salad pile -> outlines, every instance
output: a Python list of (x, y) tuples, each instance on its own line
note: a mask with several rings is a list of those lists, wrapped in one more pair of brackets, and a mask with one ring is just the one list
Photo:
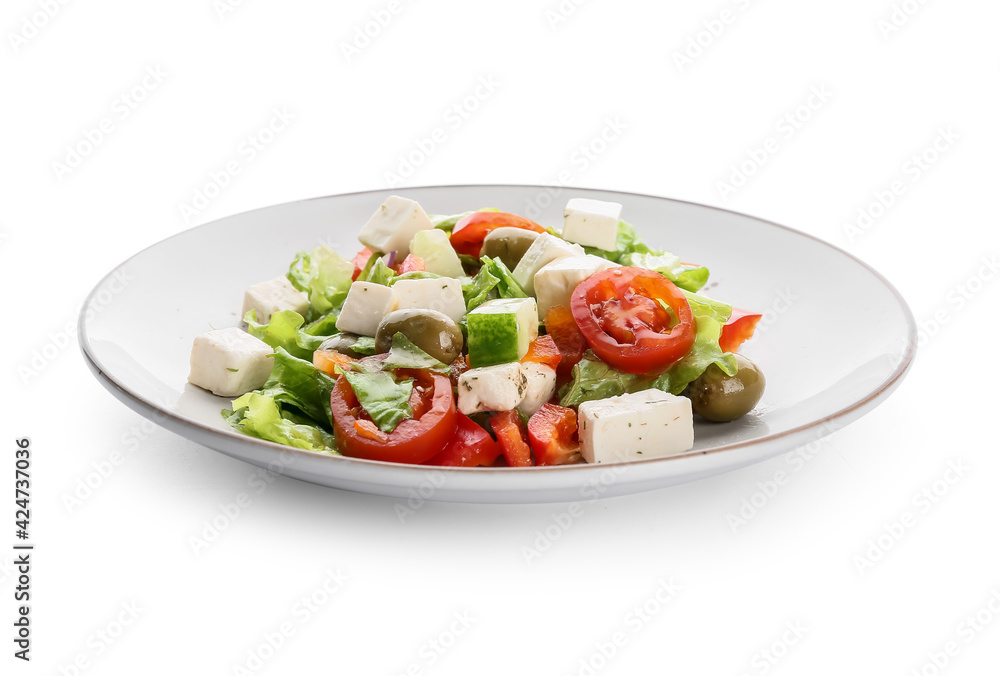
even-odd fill
[(752, 336), (761, 315), (744, 311), (698, 293), (708, 280), (709, 269), (647, 246), (621, 217), (621, 204), (587, 199), (570, 199), (560, 232), (514, 214), (488, 209), (448, 216), (429, 216), (417, 202), (394, 195), (378, 208), (357, 235), (363, 248), (350, 260), (323, 246), (297, 254), (285, 275), (249, 287), (244, 295), (245, 328), (214, 329), (194, 339), (189, 382), (234, 401), (221, 415), (236, 429), (251, 436), (310, 451), (400, 463), (471, 467), (551, 465), (618, 462), (683, 453), (694, 445), (694, 415), (713, 421), (731, 421), (746, 414), (758, 403), (766, 383), (758, 366), (735, 351)]

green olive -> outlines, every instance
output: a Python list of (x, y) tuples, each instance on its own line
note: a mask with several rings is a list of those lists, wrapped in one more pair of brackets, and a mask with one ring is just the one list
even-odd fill
[(710, 421), (723, 422), (734, 420), (748, 413), (760, 400), (765, 387), (766, 381), (759, 367), (754, 362), (741, 355), (735, 354), (738, 367), (736, 375), (727, 376), (717, 365), (713, 364), (684, 391), (684, 395), (691, 399), (693, 412)]
[(401, 333), (419, 348), (445, 364), (451, 364), (461, 354), (463, 346), (463, 335), (458, 325), (448, 316), (438, 311), (426, 309), (403, 309), (391, 312), (385, 316), (378, 326), (376, 334), (376, 348), (379, 353), (388, 352), (392, 345), (392, 338), (397, 333)]
[(365, 356), (354, 351), (352, 347), (360, 337), (349, 333), (340, 333), (329, 338), (319, 346), (318, 350), (334, 350), (344, 355), (354, 359), (359, 359)]
[(484, 239), (482, 250), (482, 255), (500, 259), (509, 270), (513, 270), (531, 245), (538, 237), (540, 233), (516, 227), (500, 227), (490, 232)]

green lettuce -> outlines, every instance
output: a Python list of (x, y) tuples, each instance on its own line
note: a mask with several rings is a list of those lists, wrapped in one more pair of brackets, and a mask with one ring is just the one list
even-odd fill
[(482, 266), (476, 276), (466, 282), (462, 287), (468, 313), (487, 301), (501, 298), (526, 298), (527, 294), (513, 277), (511, 273), (500, 259), (485, 256), (480, 259)]
[(309, 451), (337, 454), (337, 448), (333, 435), (317, 426), (302, 421), (300, 417), (292, 413), (284, 414), (275, 399), (252, 391), (240, 398), (241, 406), (235, 411), (223, 410), (223, 415), (232, 426), (246, 434), (277, 443)]
[(321, 245), (310, 252), (302, 251), (297, 254), (286, 275), (294, 287), (300, 291), (307, 293), (310, 305), (309, 319), (315, 319), (333, 310), (342, 306), (352, 281), (353, 263), (333, 251), (325, 245)]
[(364, 269), (358, 277), (357, 281), (374, 283), (386, 286), (390, 286), (397, 273), (390, 267), (386, 263), (383, 256), (372, 255), (369, 260)]
[(414, 344), (402, 333), (396, 333), (392, 339), (392, 346), (387, 357), (382, 363), (381, 368), (385, 370), (403, 368), (426, 369), (445, 374), (450, 373), (450, 367), (430, 355)]
[(702, 375), (709, 366), (714, 363), (726, 374), (731, 376), (736, 374), (737, 366), (735, 355), (722, 350), (719, 343), (722, 328), (733, 312), (731, 306), (695, 293), (685, 292), (696, 323), (696, 334), (694, 344), (686, 356), (653, 381), (652, 387), (674, 394), (680, 394), (687, 385)]
[(572, 372), (572, 380), (560, 390), (560, 405), (567, 407), (577, 407), (585, 401), (603, 399), (648, 388), (650, 383), (640, 376), (619, 371), (597, 358), (592, 351), (588, 350), (581, 361), (574, 365)]
[(656, 271), (664, 276), (680, 288), (687, 291), (696, 292), (702, 288), (709, 279), (709, 268), (683, 264), (680, 258), (669, 252), (653, 253), (645, 253), (631, 252), (621, 256), (619, 260), (621, 265), (644, 268)]
[(360, 404), (380, 430), (390, 434), (402, 420), (412, 418), (412, 412), (409, 402), (413, 387), (413, 379), (396, 382), (392, 375), (384, 371), (368, 373), (358, 373), (351, 371), (344, 374), (351, 386)]
[(332, 435), (332, 418), (330, 410), (330, 397), (335, 383), (334, 379), (317, 369), (309, 362), (295, 357), (279, 346), (274, 355), (274, 364), (270, 376), (260, 390), (245, 394), (232, 402), (232, 410), (222, 410), (222, 415), (231, 425), (247, 434), (286, 445), (319, 452), (336, 453), (336, 445)]
[(312, 353), (330, 336), (322, 335), (314, 335), (309, 332), (309, 327), (303, 328), (305, 321), (303, 317), (295, 311), (289, 310), (280, 311), (273, 314), (268, 324), (261, 324), (256, 321), (256, 310), (249, 310), (244, 318), (250, 334), (260, 339), (275, 349), (282, 348), (292, 355), (302, 359), (312, 359)]

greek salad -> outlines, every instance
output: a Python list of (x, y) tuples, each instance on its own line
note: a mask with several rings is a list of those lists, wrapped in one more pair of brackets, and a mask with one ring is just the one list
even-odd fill
[(749, 413), (760, 400), (766, 382), (759, 366), (736, 352), (753, 334), (761, 315), (733, 307), (700, 293), (708, 279), (709, 269), (643, 243), (616, 203), (580, 198), (569, 199), (560, 231), (494, 208), (446, 216), (431, 216), (414, 200), (394, 195), (379, 206), (357, 234), (363, 248), (350, 260), (324, 246), (297, 254), (285, 274), (249, 287), (244, 293), (243, 328), (213, 329), (195, 338), (190, 359), (190, 383), (233, 401), (221, 414), (232, 427), (245, 434), (305, 450), (389, 462), (458, 467), (517, 467), (631, 461), (684, 453), (694, 444), (694, 416), (725, 423)]

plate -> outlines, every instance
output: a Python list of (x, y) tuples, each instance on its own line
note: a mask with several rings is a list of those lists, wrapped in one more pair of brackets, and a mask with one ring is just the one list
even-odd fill
[[(835, 431), (872, 410), (897, 387), (914, 359), (916, 322), (902, 297), (884, 277), (853, 256), (819, 239), (761, 219), (716, 208), (653, 196), (600, 190), (518, 185), (467, 185), (370, 191), (292, 202), (235, 215), (182, 232), (140, 252), (109, 273), (90, 294), (81, 313), (79, 339), (87, 362), (101, 383), (123, 403), (168, 430), (230, 456), (291, 477), (332, 487), (405, 499), (509, 503), (571, 501), (646, 491), (699, 479), (765, 460)], [(713, 273), (705, 292), (738, 306), (764, 312), (756, 336), (740, 350), (759, 364), (767, 378), (767, 388), (759, 407), (740, 420), (722, 424), (696, 422), (694, 449), (682, 455), (621, 464), (528, 468), (430, 468), (315, 454), (248, 437), (230, 429), (219, 414), (230, 402), (186, 383), (192, 338), (208, 329), (239, 325), (243, 289), (284, 272), (297, 251), (324, 243), (348, 257), (360, 248), (355, 235), (375, 208), (393, 193), (419, 201), (429, 213), (455, 213), (487, 206), (525, 215), (545, 225), (559, 225), (567, 198), (586, 197), (623, 203), (625, 217), (651, 246), (667, 248), (687, 260), (707, 265)]]

